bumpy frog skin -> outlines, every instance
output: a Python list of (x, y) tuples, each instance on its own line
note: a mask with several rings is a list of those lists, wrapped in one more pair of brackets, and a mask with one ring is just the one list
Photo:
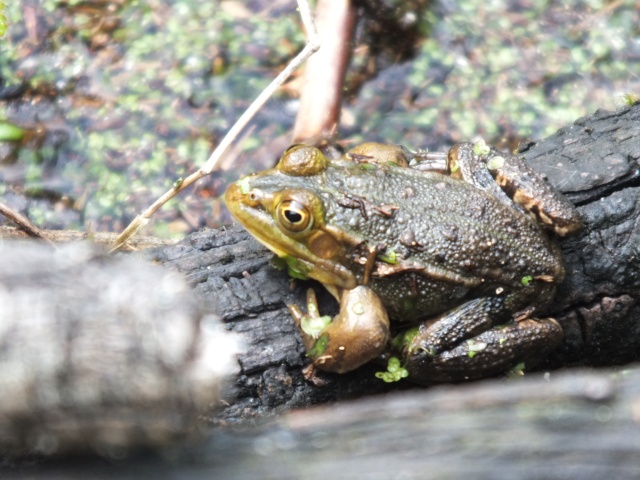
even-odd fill
[[(554, 319), (533, 317), (545, 312), (565, 274), (558, 245), (546, 230), (562, 235), (576, 232), (582, 226), (574, 207), (517, 157), (501, 154), (481, 144), (458, 144), (449, 151), (444, 167), (416, 167), (425, 157), (401, 147), (370, 143), (355, 148), (336, 161), (328, 161), (318, 149), (297, 144), (286, 151), (275, 168), (243, 178), (226, 191), (226, 203), (233, 215), (261, 242), (286, 261), (294, 276), (314, 278), (323, 284), (339, 302), (342, 310), (333, 318), (320, 316), (313, 292), (309, 295), (306, 315), (296, 306), (290, 307), (314, 366), (327, 371), (346, 372), (377, 358), (398, 355), (402, 371), (420, 383), (478, 378), (508, 371), (520, 363), (537, 361), (562, 342), (562, 329)], [(391, 328), (399, 333), (391, 341)]]

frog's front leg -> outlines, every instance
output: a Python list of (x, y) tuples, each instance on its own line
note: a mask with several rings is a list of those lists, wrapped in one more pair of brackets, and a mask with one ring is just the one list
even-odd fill
[(537, 319), (526, 318), (514, 320), (506, 325), (491, 326), (491, 303), (496, 299), (488, 298), (480, 298), (467, 303), (449, 312), (435, 321), (426, 322), (418, 328), (414, 335), (406, 335), (402, 353), (405, 358), (405, 366), (412, 380), (422, 383), (457, 381), (480, 378), (507, 372), (522, 363), (529, 365), (543, 358), (561, 343), (563, 336), (563, 330), (553, 318)]
[(296, 305), (288, 306), (299, 329), (307, 351), (307, 355), (319, 369), (332, 372), (343, 373), (355, 369), (380, 355), (386, 348), (390, 337), (388, 316), (380, 298), (370, 288), (359, 286), (351, 290), (344, 290), (339, 293), (340, 311), (333, 319), (319, 314), (315, 293), (310, 289), (307, 293), (307, 313), (303, 314)]

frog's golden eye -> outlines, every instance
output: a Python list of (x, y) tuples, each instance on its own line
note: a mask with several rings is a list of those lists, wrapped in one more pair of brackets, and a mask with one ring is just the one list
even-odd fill
[(297, 233), (302, 232), (311, 227), (313, 218), (308, 209), (302, 204), (294, 200), (285, 200), (278, 205), (277, 212), (277, 219), (280, 225), (287, 230)]

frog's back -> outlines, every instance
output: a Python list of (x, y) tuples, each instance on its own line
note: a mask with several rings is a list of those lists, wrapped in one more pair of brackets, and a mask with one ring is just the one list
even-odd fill
[[(463, 280), (468, 284), (492, 281), (501, 284), (519, 284), (525, 276), (542, 276), (561, 277), (563, 273), (558, 265), (556, 248), (545, 232), (526, 216), (502, 204), (486, 193), (464, 182), (434, 172), (420, 172), (405, 168), (386, 166), (364, 171), (360, 166), (346, 163), (329, 169), (323, 181), (330, 191), (324, 193), (327, 222), (355, 232), (373, 245), (385, 245), (401, 256), (423, 265), (428, 269), (450, 273), (454, 283)], [(356, 208), (352, 205), (345, 207), (345, 196), (361, 203)]]

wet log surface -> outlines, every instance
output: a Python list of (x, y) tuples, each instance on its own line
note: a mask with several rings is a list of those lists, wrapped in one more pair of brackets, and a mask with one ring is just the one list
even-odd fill
[[(285, 304), (292, 302), (302, 304), (304, 292), (312, 283), (293, 281), (270, 265), (271, 254), (237, 226), (195, 233), (177, 245), (157, 248), (141, 256), (183, 273), (208, 310), (217, 313), (229, 329), (242, 337), (246, 351), (238, 357), (241, 370), (227, 408), (207, 417), (214, 427), (204, 445), (183, 447), (167, 456), (152, 454), (106, 465), (103, 460), (65, 460), (9, 463), (9, 472), (31, 478), (96, 478), (116, 475), (126, 477), (183, 478), (324, 478), (329, 475), (358, 478), (425, 478), (425, 472), (472, 478), (601, 478), (606, 474), (625, 479), (640, 475), (640, 369), (629, 365), (640, 358), (640, 105), (613, 112), (598, 112), (575, 122), (548, 139), (528, 146), (522, 155), (577, 204), (587, 227), (580, 235), (561, 242), (568, 273), (553, 310), (565, 331), (565, 342), (541, 368), (552, 375), (530, 374), (519, 380), (494, 380), (463, 385), (422, 388), (407, 383), (387, 385), (374, 378), (375, 365), (346, 375), (323, 375), (326, 384), (318, 387), (304, 380), (301, 369), (306, 365), (303, 349)], [(262, 420), (271, 413), (392, 391), (396, 393), (288, 413), (261, 427), (248, 427), (247, 417)], [(623, 374), (608, 370), (572, 371), (574, 366), (600, 366), (625, 365)], [(323, 313), (336, 308), (326, 294), (320, 298)], [(239, 423), (245, 425), (241, 431), (229, 427)]]

